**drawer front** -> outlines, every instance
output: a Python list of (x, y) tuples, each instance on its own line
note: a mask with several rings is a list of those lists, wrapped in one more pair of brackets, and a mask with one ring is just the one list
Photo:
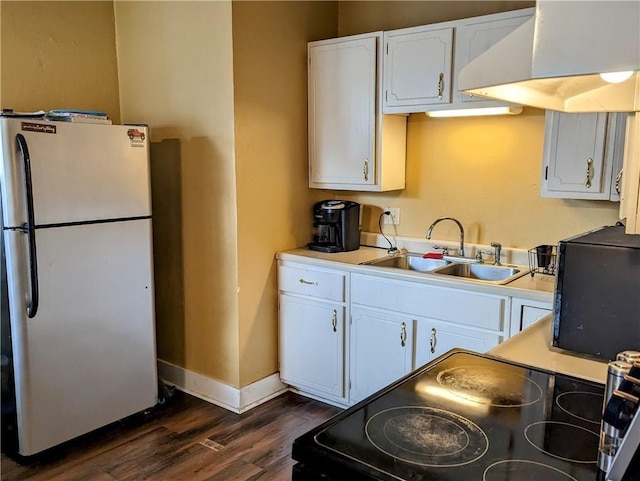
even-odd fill
[(507, 297), (482, 294), (461, 290), (431, 286), (415, 283), (410, 283), (352, 274), (351, 293), (352, 303), (399, 312), (481, 328), (502, 331), (504, 326), (504, 315), (507, 302)]
[(302, 267), (284, 266), (280, 265), (278, 268), (278, 283), (280, 291), (310, 296), (342, 302), (345, 302), (345, 291), (346, 277), (345, 273), (326, 270), (320, 270)]

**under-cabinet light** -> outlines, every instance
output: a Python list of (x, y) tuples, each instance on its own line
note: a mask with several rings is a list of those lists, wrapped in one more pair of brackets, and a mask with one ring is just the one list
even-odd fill
[(488, 107), (486, 108), (463, 109), (447, 110), (429, 111), (424, 113), (430, 117), (453, 117), (476, 116), (503, 115), (514, 115), (522, 113), (522, 107)]
[(634, 73), (634, 71), (621, 71), (617, 72), (600, 73), (600, 77), (605, 81), (609, 83), (619, 83), (623, 82), (631, 77)]

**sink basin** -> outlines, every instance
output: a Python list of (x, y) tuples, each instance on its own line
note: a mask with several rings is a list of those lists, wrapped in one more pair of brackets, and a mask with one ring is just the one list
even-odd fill
[(437, 269), (432, 272), (434, 274), (452, 276), (474, 280), (498, 284), (505, 284), (517, 278), (522, 276), (528, 272), (526, 269), (512, 266), (500, 266), (478, 263), (453, 263)]
[(360, 263), (363, 265), (371, 265), (381, 267), (390, 267), (421, 272), (429, 272), (441, 267), (449, 265), (449, 262), (441, 259), (423, 258), (422, 254), (410, 253), (401, 254), (393, 255), (378, 259)]

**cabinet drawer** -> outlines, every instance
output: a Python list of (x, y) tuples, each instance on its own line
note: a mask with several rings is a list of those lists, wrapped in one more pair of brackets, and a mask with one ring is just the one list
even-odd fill
[(352, 275), (351, 298), (353, 303), (440, 320), (481, 328), (502, 331), (504, 324), (504, 315), (507, 301), (506, 297), (489, 295), (460, 290), (430, 286), (414, 283), (401, 282), (366, 276)]
[(345, 301), (345, 281), (346, 275), (341, 272), (335, 272), (327, 270), (321, 270), (309, 268), (288, 266), (278, 266), (278, 282), (280, 291), (282, 291), (343, 302)]

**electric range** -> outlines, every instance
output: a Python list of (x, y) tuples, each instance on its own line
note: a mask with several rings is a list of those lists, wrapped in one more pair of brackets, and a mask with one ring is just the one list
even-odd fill
[(493, 481), (594, 481), (604, 474), (597, 469), (598, 446), (604, 391), (603, 385), (506, 361), (486, 355), (455, 349), (352, 407), (294, 441), (292, 457), (298, 462), (293, 469), (293, 480), (332, 480)]

